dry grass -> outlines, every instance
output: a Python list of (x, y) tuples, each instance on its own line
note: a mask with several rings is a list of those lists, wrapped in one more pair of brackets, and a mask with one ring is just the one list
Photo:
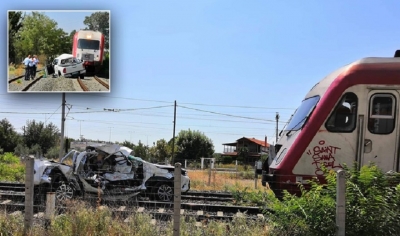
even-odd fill
[(14, 64), (10, 64), (8, 69), (10, 77), (11, 76), (17, 76), (15, 77), (23, 75), (25, 72), (24, 65), (20, 64), (18, 65)]
[[(11, 63), (9, 66), (8, 70), (9, 72), (9, 76), (14, 76), (16, 77), (21, 76), (25, 74), (25, 66), (22, 64), (15, 64)], [(37, 70), (39, 70), (43, 68), (44, 67), (43, 65), (39, 63), (38, 66)], [(39, 76), (45, 74), (42, 72), (38, 72), (38, 74)]]
[[(212, 190), (217, 191), (226, 191), (232, 188), (239, 190), (243, 190), (247, 188), (249, 190), (256, 190), (255, 183), (254, 179), (241, 179), (239, 174), (232, 172), (230, 173), (213, 171), (211, 172), (210, 185), (209, 184), (209, 174), (208, 170), (194, 170), (188, 172), (191, 182), (191, 189), (195, 190), (204, 191), (208, 191)], [(266, 188), (261, 185), (261, 179), (259, 178), (257, 182), (257, 189)]]
[[(125, 235), (134, 236), (173, 236), (173, 221), (166, 222), (162, 225), (153, 225), (151, 222), (152, 217), (147, 214), (135, 214), (134, 212), (128, 217), (123, 217), (113, 216), (112, 211), (106, 207), (100, 207), (94, 208), (84, 203), (73, 201), (67, 205), (67, 210), (65, 214), (55, 216), (47, 229), (39, 224), (35, 224), (30, 231), (24, 234), (24, 216), (22, 213), (18, 214), (4, 214), (0, 211), (0, 235), (27, 235), (31, 236), (42, 235), (54, 236), (63, 235), (67, 236), (84, 235), (110, 235), (121, 236)], [(185, 221), (185, 217), (181, 217), (180, 226), (181, 236), (193, 236), (208, 235), (212, 236), (241, 235), (255, 235), (259, 236), (264, 235), (269, 235), (269, 225), (265, 220), (261, 219), (254, 221), (249, 221), (242, 217), (235, 217), (232, 222), (203, 221), (201, 226), (197, 226), (195, 218), (191, 217)], [(124, 219), (129, 219), (128, 223)]]

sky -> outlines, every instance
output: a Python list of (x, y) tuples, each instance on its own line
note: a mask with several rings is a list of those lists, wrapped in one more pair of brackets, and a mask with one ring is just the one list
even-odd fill
[(68, 11), (64, 12), (56, 11), (44, 11), (42, 12), (50, 18), (54, 20), (58, 23), (58, 27), (63, 29), (65, 32), (69, 33), (73, 31), (74, 30), (78, 31), (85, 28), (84, 21), (86, 16), (90, 16), (94, 11), (84, 11), (86, 12), (78, 11)]
[[(127, 140), (136, 143), (140, 140), (150, 146), (159, 139), (171, 139), (173, 135), (174, 100), (177, 104), (176, 115), (176, 135), (181, 130), (199, 130), (212, 139), (216, 152), (223, 152), (223, 143), (230, 143), (242, 137), (252, 137), (263, 140), (266, 135), (270, 144), (275, 142), (275, 116), (279, 111), (278, 129), (282, 128), (313, 85), (338, 68), (359, 59), (366, 57), (392, 57), (400, 47), (399, 14), (400, 2), (393, 0), (314, 1), (308, 0), (266, 1), (262, 0), (244, 1), (221, 0), (171, 1), (126, 1), (120, 3), (98, 0), (94, 9), (91, 2), (75, 1), (63, 2), (45, 1), (35, 2), (23, 0), (3, 3), (0, 7), (6, 16), (6, 10), (30, 9), (47, 10), (110, 10), (111, 22), (110, 38), (111, 64), (111, 94), (65, 94), (68, 106), (65, 132), (68, 137), (117, 141)], [(0, 117), (7, 118), (19, 133), (28, 120), (51, 122), (61, 127), (61, 94), (7, 94), (7, 84), (3, 82), (0, 86)], [(83, 14), (66, 21), (63, 15), (52, 13), (48, 16), (59, 22), (59, 26), (68, 31), (82, 27)], [(7, 66), (6, 54), (0, 58), (0, 64)], [(5, 33), (0, 42), (7, 51)], [(120, 109), (120, 112), (110, 112), (103, 109)], [(1, 24), (5, 28), (7, 19), (5, 15)], [(7, 69), (2, 74), (7, 77)]]

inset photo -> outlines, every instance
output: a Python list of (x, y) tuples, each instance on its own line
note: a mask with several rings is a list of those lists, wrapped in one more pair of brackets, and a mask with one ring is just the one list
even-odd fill
[(71, 11), (49, 10), (9, 10), (7, 15), (8, 25), (8, 67), (7, 80), (9, 93), (18, 93), (22, 92), (35, 93), (61, 93), (65, 92), (72, 93), (109, 93), (111, 88), (110, 39), (111, 31), (110, 10), (77, 10)]

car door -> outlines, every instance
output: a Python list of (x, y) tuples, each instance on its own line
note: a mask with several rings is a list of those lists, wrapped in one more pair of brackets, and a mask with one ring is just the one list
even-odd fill
[(53, 61), (53, 65), (54, 73), (58, 73), (58, 65), (59, 61), (60, 60), (56, 59)]
[(395, 90), (371, 90), (368, 94), (366, 121), (364, 127), (364, 153), (361, 162), (362, 165), (366, 165), (371, 162), (376, 164), (384, 171), (397, 170), (398, 162), (398, 136), (399, 126), (397, 121), (398, 119), (398, 109), (399, 93)]

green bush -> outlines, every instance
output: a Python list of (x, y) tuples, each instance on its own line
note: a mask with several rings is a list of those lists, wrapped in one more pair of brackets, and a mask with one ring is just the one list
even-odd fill
[[(400, 203), (400, 185), (394, 186), (392, 180), (400, 178), (398, 174), (386, 175), (374, 163), (367, 166), (363, 166), (359, 171), (356, 165), (351, 169), (345, 167), (346, 173), (346, 235), (361, 235), (365, 236), (374, 235), (394, 235), (400, 233), (400, 208), (398, 207)], [(301, 196), (297, 197), (285, 192), (283, 200), (269, 199), (269, 206), (275, 213), (268, 213), (270, 222), (272, 225), (271, 233), (274, 235), (336, 235), (336, 173), (333, 171), (325, 171), (325, 176), (327, 180), (327, 184), (320, 184), (315, 180), (311, 181), (311, 189), (308, 191), (301, 186)]]
[(0, 155), (0, 181), (22, 181), (24, 180), (25, 172), (25, 168), (23, 164), (24, 163), (21, 163), (19, 158), (15, 156), (11, 153), (6, 153), (2, 155)]
[(223, 156), (222, 159), (222, 163), (225, 164), (231, 164), (233, 160), (234, 159), (230, 156)]
[(231, 186), (227, 188), (232, 194), (234, 201), (235, 205), (242, 205), (257, 206), (264, 207), (269, 200), (270, 199), (274, 197), (272, 191), (264, 188), (260, 190), (260, 189), (256, 190), (252, 190), (247, 187), (246, 187), (242, 190), (239, 189), (235, 186)]
[(104, 52), (106, 53), (104, 53), (103, 65), (101, 69), (101, 73), (105, 74), (106, 75), (110, 74), (109, 73), (110, 62), (109, 57), (109, 53)]
[(60, 148), (59, 146), (54, 146), (56, 147), (51, 147), (47, 152), (45, 157), (48, 159), (52, 160), (57, 159), (59, 158)]

